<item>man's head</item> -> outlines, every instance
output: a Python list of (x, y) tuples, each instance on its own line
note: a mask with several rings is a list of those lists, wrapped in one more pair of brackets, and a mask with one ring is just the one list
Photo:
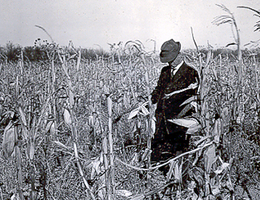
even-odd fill
[(180, 42), (176, 42), (172, 39), (170, 40), (169, 40), (163, 43), (162, 47), (161, 45), (160, 59), (162, 63), (170, 63), (174, 61), (178, 55), (180, 51), (181, 47), (181, 46)]

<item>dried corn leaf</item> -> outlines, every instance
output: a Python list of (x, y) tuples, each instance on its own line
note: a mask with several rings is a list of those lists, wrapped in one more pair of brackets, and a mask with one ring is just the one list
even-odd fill
[(109, 95), (109, 87), (108, 89), (107, 85), (104, 85), (103, 89), (104, 93), (104, 94)]
[(55, 124), (56, 123), (52, 122), (50, 127), (50, 131), (49, 129), (51, 135), (54, 135), (56, 131)]
[(3, 139), (2, 143), (3, 155), (5, 158), (9, 158), (12, 154), (14, 150), (15, 142), (15, 132), (14, 127), (12, 122), (10, 121), (9, 123), (4, 130)]
[(128, 108), (129, 105), (127, 95), (125, 92), (123, 98), (123, 103), (126, 108)]
[(222, 163), (223, 164), (219, 167), (218, 168), (218, 169), (214, 171), (216, 173), (214, 174), (218, 174), (217, 175), (222, 173), (225, 169), (229, 167), (231, 165), (228, 163), (224, 163), (226, 162)]
[(142, 200), (146, 197), (145, 196), (144, 194), (138, 194), (136, 195), (135, 195), (131, 197), (130, 196), (130, 200)]
[(216, 159), (215, 145), (212, 145), (208, 147), (204, 153), (204, 161), (205, 163), (204, 162), (205, 168), (207, 173), (210, 173), (212, 166)]
[(149, 84), (149, 78), (148, 71), (146, 71), (145, 74), (145, 79), (147, 84)]
[(224, 107), (226, 108), (223, 108), (221, 114), (221, 118), (225, 121), (229, 120), (228, 119), (229, 112), (228, 107)]
[(196, 96), (198, 95), (195, 95), (191, 97), (184, 101), (180, 106), (180, 107), (187, 104), (191, 103), (192, 101), (196, 101), (198, 97)]
[(196, 126), (200, 123), (194, 118), (192, 118), (186, 119), (182, 118), (180, 119), (169, 119), (168, 121), (181, 126), (188, 128), (195, 126)]
[(203, 136), (198, 136), (200, 139), (198, 141), (194, 141), (195, 146), (199, 146), (197, 145), (203, 146), (205, 143), (203, 145), (199, 145), (206, 140), (212, 136), (207, 136), (201, 137)]
[(128, 120), (129, 120), (135, 117), (135, 115), (136, 117), (139, 112), (139, 108), (135, 108), (137, 109), (132, 110), (130, 114), (129, 115)]
[(132, 195), (133, 194), (129, 191), (125, 190), (116, 190), (115, 193), (119, 196), (128, 197)]
[(49, 121), (46, 126), (45, 132), (47, 132), (45, 133), (49, 132), (53, 123), (53, 121)]
[(22, 160), (20, 159), (22, 159), (21, 156), (21, 151), (19, 147), (17, 145), (15, 148), (15, 152), (16, 162), (17, 160), (16, 164), (17, 170), (21, 165)]
[(141, 113), (145, 116), (149, 115), (149, 111), (147, 109), (144, 105), (141, 105), (140, 109), (141, 107)]
[(100, 174), (101, 170), (100, 169), (100, 165), (101, 163), (99, 158), (95, 159), (92, 163), (91, 178), (92, 180), (96, 177), (95, 176)]
[(212, 54), (210, 50), (207, 52), (207, 56), (206, 65), (208, 65), (212, 57)]
[(61, 147), (64, 147), (62, 148), (68, 149), (68, 147), (63, 144), (62, 143), (58, 141), (54, 141), (54, 143)]
[(63, 115), (65, 123), (70, 126), (72, 123), (70, 112), (66, 109), (64, 109), (64, 111)]
[(176, 179), (178, 183), (181, 183), (182, 181), (182, 167), (183, 163), (182, 161), (180, 165), (179, 166), (179, 162), (176, 162), (174, 170), (174, 175), (175, 181)]
[(153, 150), (150, 150), (147, 148), (146, 147), (145, 151), (142, 156), (141, 160), (143, 161), (147, 160), (147, 158), (150, 154), (152, 151)]
[(230, 191), (234, 191), (234, 184), (232, 183), (230, 175), (228, 175), (228, 179), (226, 183), (227, 186)]
[(108, 97), (107, 99), (108, 109), (108, 113), (110, 117), (112, 114), (112, 101), (111, 97)]
[(94, 119), (93, 115), (91, 116), (89, 116), (89, 126), (94, 126)]
[(188, 128), (188, 131), (187, 129), (186, 134), (190, 135), (194, 135), (195, 133), (199, 132), (199, 131), (201, 128), (201, 124), (199, 124), (199, 122), (196, 124), (195, 124)]
[(212, 194), (215, 196), (219, 194), (221, 194), (221, 192), (218, 186), (214, 188), (212, 188)]
[(171, 178), (173, 174), (173, 170), (175, 166), (177, 161), (173, 160), (172, 162), (171, 160), (170, 167), (170, 168), (168, 172), (167, 171), (167, 175), (166, 178), (168, 182)]
[(28, 154), (30, 159), (32, 160), (34, 156), (35, 149), (35, 145), (33, 140), (31, 139), (30, 139), (27, 145), (27, 154)]
[(70, 107), (73, 107), (74, 103), (74, 95), (72, 91), (71, 90), (70, 88), (69, 93), (69, 99)]
[(223, 129), (222, 122), (221, 118), (218, 118), (215, 122), (213, 132), (212, 134), (214, 135), (214, 141), (218, 144), (219, 144), (220, 138), (223, 133)]
[(236, 120), (237, 124), (242, 124), (244, 120), (245, 114), (243, 111), (240, 111), (238, 116)]
[(151, 126), (152, 134), (154, 134), (156, 130), (156, 120), (154, 116), (151, 120)]
[(25, 127), (26, 126), (27, 126), (26, 118), (24, 113), (22, 109), (21, 108), (20, 106), (19, 109), (19, 110), (21, 121)]

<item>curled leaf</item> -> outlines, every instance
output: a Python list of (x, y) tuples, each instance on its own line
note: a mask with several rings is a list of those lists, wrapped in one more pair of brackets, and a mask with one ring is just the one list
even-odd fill
[(230, 43), (225, 46), (228, 47), (233, 45), (237, 45), (237, 44), (233, 42), (234, 43)]
[(139, 112), (139, 108), (135, 108), (137, 109), (132, 110), (130, 114), (129, 115), (128, 120), (134, 118)]

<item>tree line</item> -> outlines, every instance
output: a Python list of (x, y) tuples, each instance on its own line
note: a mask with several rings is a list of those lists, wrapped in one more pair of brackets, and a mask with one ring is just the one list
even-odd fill
[[(8, 42), (5, 46), (0, 46), (0, 61), (10, 62), (14, 62), (18, 61), (21, 57), (21, 53), (23, 50), (23, 57), (24, 61), (36, 62), (39, 61), (48, 61), (50, 58), (50, 53), (55, 49), (55, 44), (49, 43), (45, 40), (41, 41), (41, 39), (36, 39), (33, 46), (29, 46), (23, 47), (18, 44), (13, 44), (12, 42)], [(109, 58), (111, 52), (106, 51), (101, 48), (96, 49), (92, 48), (81, 48), (81, 58), (88, 60), (96, 60), (101, 57), (105, 58)], [(218, 48), (216, 49), (211, 49), (214, 57), (221, 55), (224, 57), (227, 57), (231, 59), (237, 57), (237, 51), (232, 49), (224, 48)], [(242, 50), (242, 54), (244, 57), (248, 57), (253, 54), (258, 59), (260, 59), (260, 47), (253, 49), (247, 49)], [(72, 55), (80, 49), (69, 45), (66, 49), (66, 52)], [(207, 55), (208, 48), (201, 48), (200, 51), (202, 54)]]
[[(13, 62), (14, 62), (18, 61), (21, 57), (21, 53), (23, 52), (23, 59), (26, 61), (34, 62), (35, 61), (45, 61), (49, 60), (50, 56), (50, 53), (55, 49), (56, 51), (55, 45), (50, 43), (45, 42), (43, 43), (35, 42), (33, 46), (29, 46), (23, 47), (17, 44), (13, 44), (12, 42), (8, 42), (5, 46), (0, 46), (0, 61)], [(83, 59), (94, 60), (98, 59), (101, 55), (102, 56), (106, 58), (109, 57), (109, 53), (104, 50), (101, 48), (97, 49), (91, 48), (81, 48), (81, 56)], [(79, 51), (79, 48), (69, 47), (68, 48), (66, 52), (72, 54)]]

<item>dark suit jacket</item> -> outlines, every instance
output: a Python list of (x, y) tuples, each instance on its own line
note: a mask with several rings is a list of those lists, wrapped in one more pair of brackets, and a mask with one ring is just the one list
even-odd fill
[(163, 99), (164, 95), (181, 89), (187, 88), (191, 83), (195, 83), (199, 80), (197, 71), (189, 66), (184, 62), (174, 76), (171, 75), (171, 67), (169, 66), (164, 67), (162, 70), (156, 87), (152, 93), (152, 104), (157, 103), (156, 116), (157, 121), (157, 125), (159, 125), (162, 117), (166, 117), (166, 119), (171, 119), (176, 117), (180, 113), (184, 106), (180, 107), (183, 102), (189, 98), (197, 93), (197, 89), (191, 89), (184, 92), (180, 93), (174, 95), (168, 99)]

